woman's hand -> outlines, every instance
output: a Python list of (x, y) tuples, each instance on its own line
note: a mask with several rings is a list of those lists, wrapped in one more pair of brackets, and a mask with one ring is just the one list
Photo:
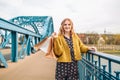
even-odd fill
[(56, 32), (53, 32), (51, 36), (52, 37), (54, 38), (58, 36)]
[(89, 47), (88, 49), (93, 51), (96, 52), (97, 50), (97, 48), (95, 47)]

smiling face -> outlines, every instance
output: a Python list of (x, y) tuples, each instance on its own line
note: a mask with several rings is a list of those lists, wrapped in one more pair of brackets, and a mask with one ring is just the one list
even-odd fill
[(63, 28), (65, 32), (66, 33), (70, 33), (71, 29), (71, 25), (70, 21), (66, 20), (64, 24)]
[(73, 26), (73, 21), (72, 23), (71, 19), (67, 18), (63, 20), (61, 24), (61, 25), (59, 32), (60, 30), (59, 34), (65, 35), (63, 34), (67, 33), (73, 34), (74, 33)]

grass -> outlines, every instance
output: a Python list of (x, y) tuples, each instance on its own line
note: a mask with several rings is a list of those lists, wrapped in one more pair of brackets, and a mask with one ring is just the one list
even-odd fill
[(99, 51), (101, 52), (109, 54), (114, 55), (120, 56), (120, 50), (101, 50), (103, 51)]

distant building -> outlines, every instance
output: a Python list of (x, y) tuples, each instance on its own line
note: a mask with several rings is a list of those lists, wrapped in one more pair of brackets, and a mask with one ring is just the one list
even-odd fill
[(98, 46), (102, 46), (105, 45), (105, 41), (101, 35), (99, 35), (98, 44)]

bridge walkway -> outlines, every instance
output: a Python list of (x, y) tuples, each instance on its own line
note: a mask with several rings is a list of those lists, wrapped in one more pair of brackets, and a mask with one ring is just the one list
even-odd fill
[(46, 58), (44, 53), (41, 51), (39, 51), (34, 54), (29, 55), (31, 56), (26, 56), (25, 59), (21, 59), (14, 63), (15, 62), (8, 62), (8, 66), (10, 67), (6, 68), (0, 68), (0, 80), (54, 80), (55, 70), (56, 62), (55, 60)]

